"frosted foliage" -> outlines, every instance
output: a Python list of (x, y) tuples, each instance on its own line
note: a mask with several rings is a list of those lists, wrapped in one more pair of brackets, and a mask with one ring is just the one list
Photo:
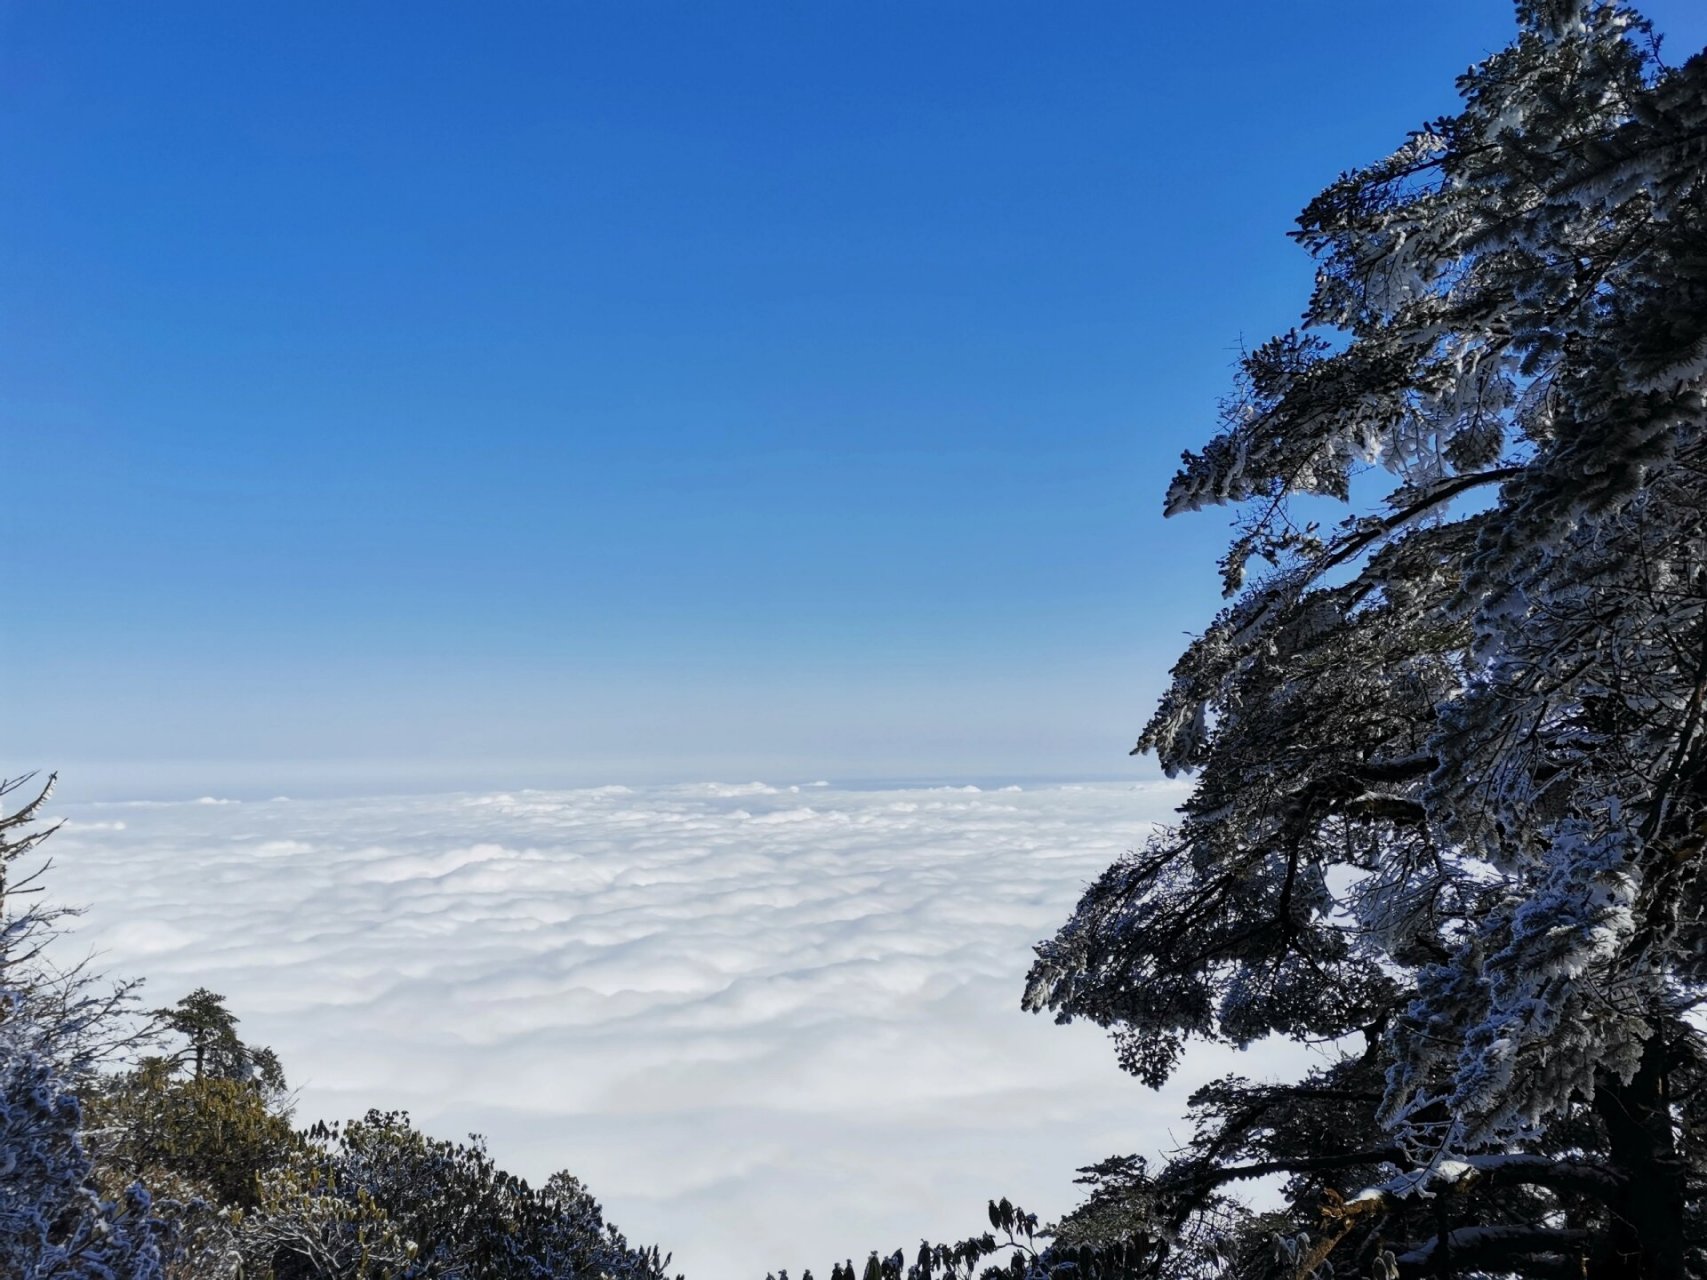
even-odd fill
[(162, 1276), (158, 1250), (150, 1232), (148, 1195), (139, 1187), (131, 1188), (126, 1205), (104, 1202), (92, 1186), (93, 1165), (80, 1133), (81, 1108), (55, 1058), (56, 1035), (36, 1022), (27, 1002), (15, 992), (0, 992), (0, 1275), (27, 1280), (150, 1280)]
[[(1197, 781), (1178, 828), (1108, 871), (1057, 936), (1039, 946), (1027, 1003), (1113, 1028), (1125, 1060), (1162, 1079), (1186, 1036), (1247, 1042), (1269, 1032), (1367, 1036), (1386, 1058), (1385, 1123), (1419, 1155), (1506, 1148), (1697, 1056), (1691, 1010), (1707, 997), (1707, 726), (1707, 56), (1663, 67), (1641, 19), (1615, 3), (1523, 4), (1517, 41), (1461, 76), (1462, 111), (1421, 128), (1382, 162), (1345, 174), (1305, 209), (1295, 236), (1320, 264), (1304, 327), (1250, 351), (1218, 436), (1186, 460), (1165, 499), (1168, 513), (1238, 503), (1241, 516), (1223, 570), (1229, 605), (1187, 649), (1137, 749)], [(1329, 528), (1309, 520), (1298, 497), (1345, 498), (1352, 513)]]
[[(1622, 831), (1596, 835), (1575, 822), (1562, 824), (1533, 894), (1509, 897), (1484, 921), (1478, 938), (1449, 964), (1433, 967), (1420, 976), (1417, 1007), (1395, 1034), (1402, 1053), (1391, 1077), (1403, 1114), (1420, 1112), (1441, 1100), (1452, 1118), (1447, 1145), (1457, 1150), (1497, 1135), (1536, 1136), (1543, 1121), (1576, 1098), (1593, 1100), (1597, 1075), (1608, 1072), (1627, 1079), (1635, 1073), (1649, 1029), (1643, 1017), (1665, 990), (1657, 975), (1642, 966), (1612, 978), (1610, 971), (1632, 942), (1640, 884), (1631, 866), (1629, 838)], [(1429, 1085), (1431, 1078), (1450, 1081), (1437, 1099)]]
[(36, 895), (42, 867), (29, 858), (54, 828), (40, 825), (39, 815), (52, 790), (52, 778), (31, 793), (28, 778), (0, 779), (0, 1276), (22, 1280), (153, 1280), (163, 1274), (156, 1234), (161, 1225), (151, 1214), (147, 1191), (133, 1184), (116, 1204), (96, 1190), (94, 1160), (86, 1145), (76, 1088), (126, 1034), (116, 1015), (128, 998), (125, 986), (104, 993), (78, 966), (60, 972), (41, 958), (67, 911), (43, 906)]

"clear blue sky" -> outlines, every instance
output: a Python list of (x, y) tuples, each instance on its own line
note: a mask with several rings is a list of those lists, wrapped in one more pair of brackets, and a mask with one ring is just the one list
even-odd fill
[[(1394, 5), (1345, 0), (1225, 4), (916, 2), (136, 4), (0, 6), (0, 404), (7, 569), (0, 649), (5, 764), (63, 766), (76, 788), (184, 791), (705, 777), (1007, 777), (1117, 774), (1184, 635), (1211, 614), (1221, 519), (1160, 520), (1159, 497), (1181, 450), (1207, 437), (1237, 349), (1291, 323), (1308, 289), (1310, 263), (1282, 234), (1318, 187), (1454, 105), (1452, 76), (1508, 39), (1511, 9), (1496, 0)], [(1648, 5), (1678, 60), (1707, 40), (1699, 0)]]

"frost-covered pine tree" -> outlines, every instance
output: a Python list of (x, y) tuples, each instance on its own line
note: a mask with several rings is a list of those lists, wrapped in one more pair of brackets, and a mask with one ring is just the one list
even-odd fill
[[(1520, 0), (1516, 42), (1461, 76), (1462, 111), (1419, 130), (1384, 161), (1344, 174), (1307, 208), (1295, 234), (1320, 265), (1302, 327), (1252, 351), (1216, 438), (1186, 461), (1165, 499), (1169, 514), (1228, 504), (1241, 513), (1222, 574), (1230, 604), (1188, 648), (1137, 748), (1197, 780), (1178, 827), (1106, 871), (1055, 938), (1039, 946), (1026, 1004), (1112, 1028), (1124, 1065), (1152, 1084), (1169, 1076), (1187, 1039), (1350, 1038), (1343, 1063), (1287, 1092), (1225, 1082), (1199, 1099), (1206, 1127), (1162, 1181), (1128, 1176), (1147, 1222), (1173, 1232), (1208, 1211), (1244, 1160), (1327, 1199), (1332, 1228), (1273, 1253), (1279, 1270), (1676, 1277), (1707, 1270), (1700, 1187), (1707, 1174), (1707, 1058), (1696, 1026), (1707, 991), (1707, 384), (1707, 54), (1670, 67), (1644, 21), (1624, 5), (1583, 0)], [(1345, 1174), (1383, 1182), (1361, 1200)]]

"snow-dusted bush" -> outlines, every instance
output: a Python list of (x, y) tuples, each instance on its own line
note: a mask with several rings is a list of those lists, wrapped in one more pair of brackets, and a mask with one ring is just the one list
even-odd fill
[[(56, 918), (52, 912), (13, 906), (30, 882), (11, 879), (20, 860), (51, 830), (32, 826), (48, 792), (46, 787), (34, 800), (0, 819), (0, 1276), (25, 1280), (156, 1280), (161, 1276), (160, 1223), (151, 1216), (149, 1194), (137, 1183), (112, 1200), (97, 1191), (94, 1159), (84, 1140), (82, 1107), (76, 1091), (103, 1050), (124, 1033), (112, 1025), (125, 992), (101, 993), (79, 973), (57, 973), (41, 962), (40, 949)], [(17, 790), (15, 782), (0, 783), (0, 798)]]

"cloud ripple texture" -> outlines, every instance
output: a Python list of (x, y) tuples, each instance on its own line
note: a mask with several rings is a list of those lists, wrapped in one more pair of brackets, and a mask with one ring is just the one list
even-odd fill
[(1185, 1078), (1156, 1095), (1119, 1073), (1100, 1031), (1023, 1014), (1017, 1007), (1032, 944), (1065, 920), (1086, 883), (1169, 814), (1184, 792), (1169, 784), (879, 790), (749, 783), (366, 799), (76, 805), (52, 845), (56, 894), (88, 908), (64, 947), (115, 976), (145, 976), (154, 1006), (206, 985), (228, 996), (246, 1038), (276, 1048), (299, 1095), (299, 1121), (401, 1107), (440, 1137), (484, 1133), (500, 1164), (534, 1180), (565, 1167), (585, 1180), (634, 1243), (660, 1243), (692, 1280), (758, 1280), (771, 1268), (827, 1272), (832, 1261), (979, 1231), (986, 1199), (1007, 1195), (1048, 1218), (1073, 1204), (1073, 1170), (1115, 1152), (1165, 1150), (1189, 1088), (1230, 1065), (1226, 1054), (1198, 1054)]

